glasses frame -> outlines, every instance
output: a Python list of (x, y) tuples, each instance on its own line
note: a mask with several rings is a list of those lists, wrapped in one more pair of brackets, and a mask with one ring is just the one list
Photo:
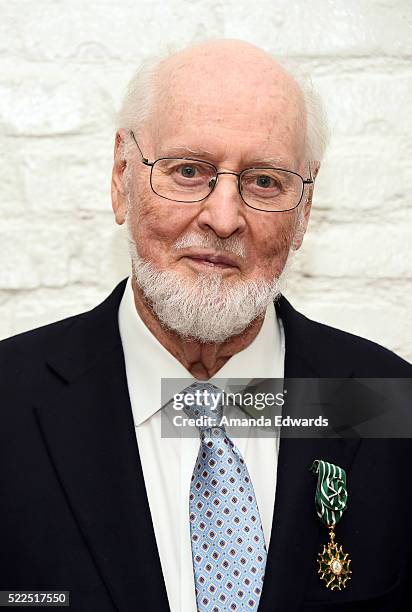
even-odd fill
[[(210, 196), (216, 187), (220, 175), (233, 175), (237, 177), (237, 184), (238, 192), (244, 204), (253, 210), (270, 213), (280, 213), (292, 211), (300, 205), (306, 185), (314, 184), (309, 163), (309, 170), (310, 178), (304, 179), (299, 173), (289, 170), (272, 166), (260, 167), (253, 167), (247, 168), (238, 173), (230, 171), (218, 171), (215, 165), (209, 162), (195, 158), (185, 157), (165, 157), (159, 158), (151, 162), (144, 156), (132, 130), (129, 131), (138, 149), (141, 156), (141, 162), (145, 165), (151, 168), (150, 177), (150, 185), (153, 192), (160, 197), (167, 200), (182, 203), (195, 203), (202, 202)], [(154, 189), (152, 182), (153, 169), (156, 163), (167, 159), (171, 159), (193, 161), (204, 163), (212, 167), (215, 171), (215, 176), (213, 179), (213, 185), (209, 193), (204, 197), (198, 200), (176, 200), (160, 194)], [(243, 174), (250, 170), (266, 170), (264, 169), (279, 170), (297, 176), (302, 180), (302, 187), (300, 197), (296, 205), (290, 208), (282, 210), (269, 210), (257, 208), (247, 203), (242, 195), (241, 182), (241, 178)]]

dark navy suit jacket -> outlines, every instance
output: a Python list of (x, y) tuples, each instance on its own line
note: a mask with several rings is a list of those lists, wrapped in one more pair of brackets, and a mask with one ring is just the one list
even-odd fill
[[(0, 342), (0, 590), (70, 590), (72, 612), (165, 612), (169, 609), (140, 462), (129, 398), (117, 314), (125, 284), (123, 280), (103, 303), (91, 311)], [(412, 610), (412, 510), (411, 443), (408, 439), (385, 440), (369, 439), (281, 439), (274, 514), (265, 580), (258, 612), (386, 611)], [(412, 377), (412, 367), (391, 352), (371, 342), (315, 322), (296, 312), (283, 296), (276, 306), (283, 321), (286, 341), (285, 377)], [(315, 478), (308, 468), (317, 457), (345, 467), (350, 485), (350, 505), (338, 527), (338, 538), (352, 558), (353, 575), (346, 589), (338, 592), (327, 590), (317, 575), (316, 555), (328, 538), (313, 509)]]

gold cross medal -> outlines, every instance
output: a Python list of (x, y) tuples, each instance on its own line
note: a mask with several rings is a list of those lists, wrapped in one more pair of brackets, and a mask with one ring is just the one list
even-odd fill
[(323, 545), (323, 550), (318, 555), (318, 572), (320, 579), (324, 581), (326, 587), (332, 590), (345, 588), (351, 577), (352, 572), (350, 568), (351, 561), (348, 555), (335, 540), (335, 527), (340, 520), (347, 507), (347, 501), (346, 474), (344, 469), (322, 460), (315, 460), (310, 469), (318, 476), (315, 498), (316, 511), (320, 520), (329, 530), (329, 541), (327, 545)]

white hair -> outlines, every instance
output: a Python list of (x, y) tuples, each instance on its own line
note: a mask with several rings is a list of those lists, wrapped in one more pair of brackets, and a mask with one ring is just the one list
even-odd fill
[(182, 338), (203, 343), (223, 343), (228, 339), (245, 331), (253, 321), (263, 317), (269, 304), (281, 294), (281, 280), (276, 277), (269, 281), (262, 279), (229, 282), (219, 273), (213, 272), (197, 273), (195, 280), (187, 279), (176, 271), (156, 269), (151, 262), (145, 260), (139, 256), (135, 242), (129, 236), (129, 250), (132, 262), (133, 274), (140, 289), (156, 317), (165, 328), (176, 333)]
[[(146, 59), (142, 63), (128, 83), (116, 121), (116, 128), (138, 132), (148, 120), (162, 93), (162, 84), (157, 77), (162, 61), (174, 54), (177, 49), (169, 47), (164, 52)], [(277, 58), (274, 54), (270, 54), (298, 84), (303, 97), (306, 115), (305, 157), (308, 162), (320, 162), (323, 158), (329, 139), (329, 130), (327, 116), (321, 98), (315, 89), (311, 78), (301, 67), (298, 63), (289, 58)], [(126, 140), (122, 153), (124, 158), (128, 160), (130, 152), (136, 147), (130, 138)]]

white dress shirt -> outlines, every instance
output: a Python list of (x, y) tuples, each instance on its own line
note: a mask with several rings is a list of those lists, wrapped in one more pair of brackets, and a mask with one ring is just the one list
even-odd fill
[[(129, 277), (119, 309), (119, 327), (124, 354), (128, 387), (135, 426), (137, 442), (161, 565), (171, 612), (197, 612), (191, 549), (189, 514), (189, 499), (190, 481), (200, 444), (199, 437), (161, 437), (161, 378), (187, 378), (187, 386), (195, 380), (179, 361), (169, 353), (143, 323), (136, 311), (131, 281)], [(270, 305), (267, 310), (263, 324), (257, 336), (247, 348), (231, 357), (215, 376), (221, 382), (221, 378), (283, 378), (285, 348), (282, 322), (277, 318), (274, 306)], [(275, 437), (249, 436), (247, 428), (240, 439), (231, 435), (231, 428), (226, 426), (227, 432), (240, 451), (246, 463), (253, 484), (267, 548), (269, 544), (274, 507), (279, 439)]]

